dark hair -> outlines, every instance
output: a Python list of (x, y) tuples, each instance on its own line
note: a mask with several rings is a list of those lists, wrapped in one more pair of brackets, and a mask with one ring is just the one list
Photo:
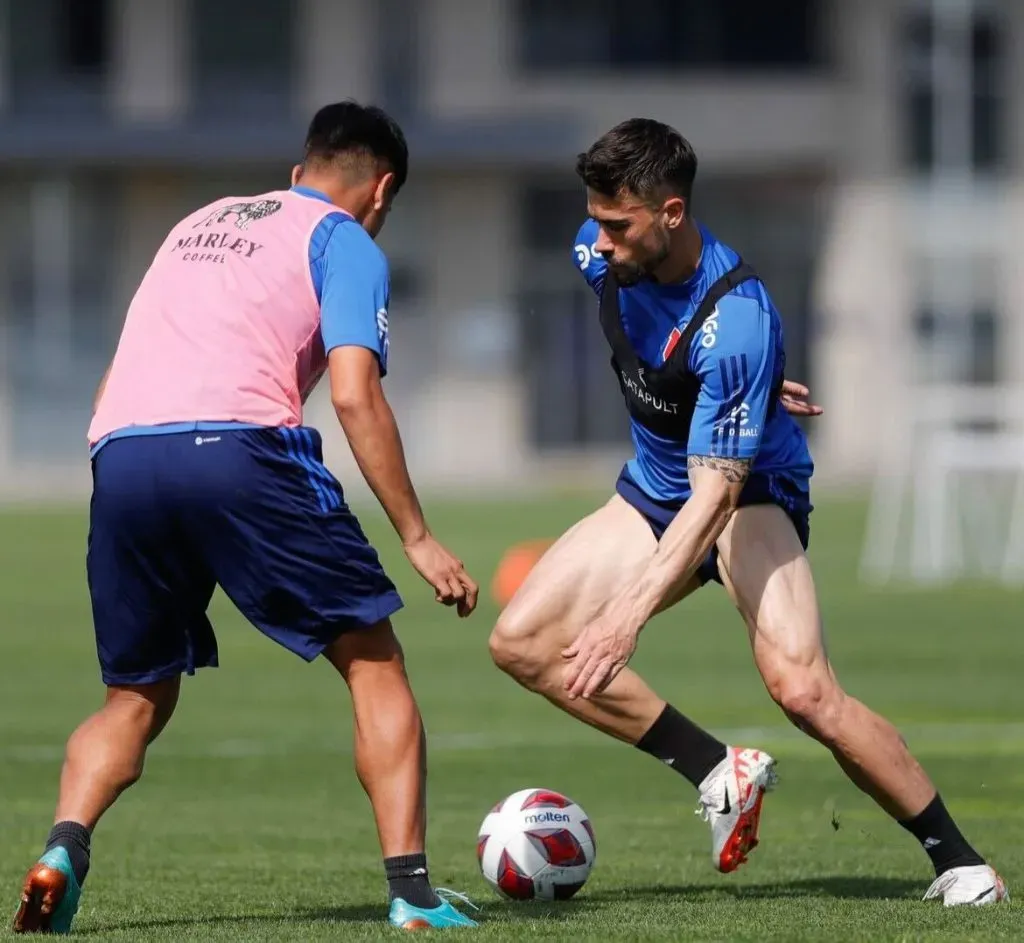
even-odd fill
[(679, 132), (664, 123), (644, 118), (633, 118), (620, 123), (600, 137), (588, 150), (577, 157), (576, 172), (588, 187), (605, 196), (614, 197), (625, 191), (645, 200), (657, 196), (660, 191), (669, 190), (686, 201), (688, 213), (693, 183), (697, 168), (697, 158), (691, 145)]
[(382, 109), (375, 106), (364, 106), (351, 99), (327, 105), (317, 112), (310, 123), (305, 142), (305, 161), (310, 162), (330, 162), (346, 156), (367, 157), (385, 161), (395, 175), (395, 193), (405, 184), (408, 173), (408, 146), (399, 124)]

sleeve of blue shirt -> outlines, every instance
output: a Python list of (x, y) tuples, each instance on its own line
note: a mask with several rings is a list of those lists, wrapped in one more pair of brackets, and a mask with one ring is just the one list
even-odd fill
[(597, 253), (594, 246), (598, 237), (598, 223), (592, 219), (588, 219), (581, 227), (578, 232), (573, 251), (574, 264), (583, 274), (586, 281), (599, 297), (601, 293), (607, 269), (607, 264), (603, 257)]
[(311, 276), (321, 309), (321, 330), (325, 352), (341, 346), (358, 346), (367, 348), (377, 354), (382, 376), (386, 374), (389, 348), (388, 326), (389, 270), (385, 255), (360, 225), (342, 214), (332, 214), (324, 219), (313, 233), (309, 251)]
[(716, 315), (710, 316), (692, 342), (690, 367), (701, 382), (688, 440), (688, 454), (753, 460), (759, 450), (771, 396), (776, 357), (776, 341), (771, 316), (756, 299), (728, 295), (719, 302)]

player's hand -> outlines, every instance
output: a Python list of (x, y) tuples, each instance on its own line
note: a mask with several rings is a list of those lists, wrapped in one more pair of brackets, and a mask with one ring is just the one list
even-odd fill
[(603, 690), (627, 664), (635, 651), (640, 628), (634, 625), (628, 617), (622, 618), (614, 614), (614, 609), (588, 623), (570, 646), (562, 651), (562, 655), (568, 662), (565, 673), (564, 686), (571, 700), (581, 697), (587, 699)]
[(780, 392), (779, 401), (786, 411), (792, 415), (805, 417), (818, 416), (823, 413), (823, 408), (809, 402), (810, 392), (806, 386), (791, 380), (784, 380)]
[(458, 615), (463, 618), (471, 614), (477, 606), (478, 585), (466, 572), (462, 562), (453, 555), (431, 536), (428, 535), (403, 547), (411, 565), (435, 589), (435, 601), (447, 606), (456, 606)]

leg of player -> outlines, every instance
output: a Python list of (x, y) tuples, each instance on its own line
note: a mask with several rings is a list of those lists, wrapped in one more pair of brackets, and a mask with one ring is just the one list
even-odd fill
[[(663, 761), (697, 787), (701, 796), (700, 812), (711, 822), (713, 834), (712, 860), (719, 871), (735, 870), (756, 843), (762, 796), (773, 780), (773, 761), (764, 753), (728, 747), (664, 701), (630, 668), (623, 669), (606, 689), (589, 699), (569, 699), (563, 685), (565, 664), (561, 653), (583, 627), (643, 571), (658, 546), (649, 526), (636, 509), (616, 494), (608, 503), (578, 523), (557, 541), (538, 562), (501, 615), (489, 641), (494, 662), (523, 686), (544, 696), (556, 706), (584, 722)], [(700, 584), (695, 578), (670, 605), (697, 589)]]
[(141, 778), (146, 750), (167, 724), (177, 703), (180, 677), (147, 685), (108, 687), (105, 705), (77, 728), (67, 743), (54, 824), (39, 862), (27, 873), (13, 927), (15, 933), (43, 931), (68, 933), (78, 905), (81, 889), (89, 869), (91, 834), (101, 817), (122, 792)]
[(388, 881), (392, 923), (406, 929), (475, 925), (436, 894), (429, 881), (425, 848), (426, 814), (426, 745), (422, 720), (406, 674), (402, 649), (387, 619), (370, 628), (343, 633), (324, 653), (345, 680), (352, 695), (355, 729), (355, 766), (373, 808)]
[(1007, 897), (1004, 883), (968, 843), (951, 818), (935, 788), (892, 724), (841, 690), (825, 652), (814, 585), (810, 567), (790, 518), (776, 505), (756, 505), (738, 509), (719, 541), (721, 578), (748, 627), (755, 660), (770, 694), (796, 726), (826, 746), (852, 781), (919, 840), (935, 867), (937, 877), (926, 898), (942, 897), (946, 905), (992, 903)]

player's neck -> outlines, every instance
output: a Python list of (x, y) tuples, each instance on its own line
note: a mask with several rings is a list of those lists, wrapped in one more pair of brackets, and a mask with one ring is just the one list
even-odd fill
[(338, 179), (337, 175), (320, 175), (307, 172), (296, 180), (296, 185), (320, 192), (337, 207), (350, 215), (357, 221), (363, 223), (368, 207), (372, 203), (372, 195), (368, 195), (368, 187), (365, 181), (356, 186), (346, 185)]
[(689, 219), (673, 242), (668, 255), (653, 273), (654, 280), (660, 284), (674, 284), (684, 282), (694, 274), (699, 266), (703, 249), (703, 239), (699, 228), (694, 220)]

